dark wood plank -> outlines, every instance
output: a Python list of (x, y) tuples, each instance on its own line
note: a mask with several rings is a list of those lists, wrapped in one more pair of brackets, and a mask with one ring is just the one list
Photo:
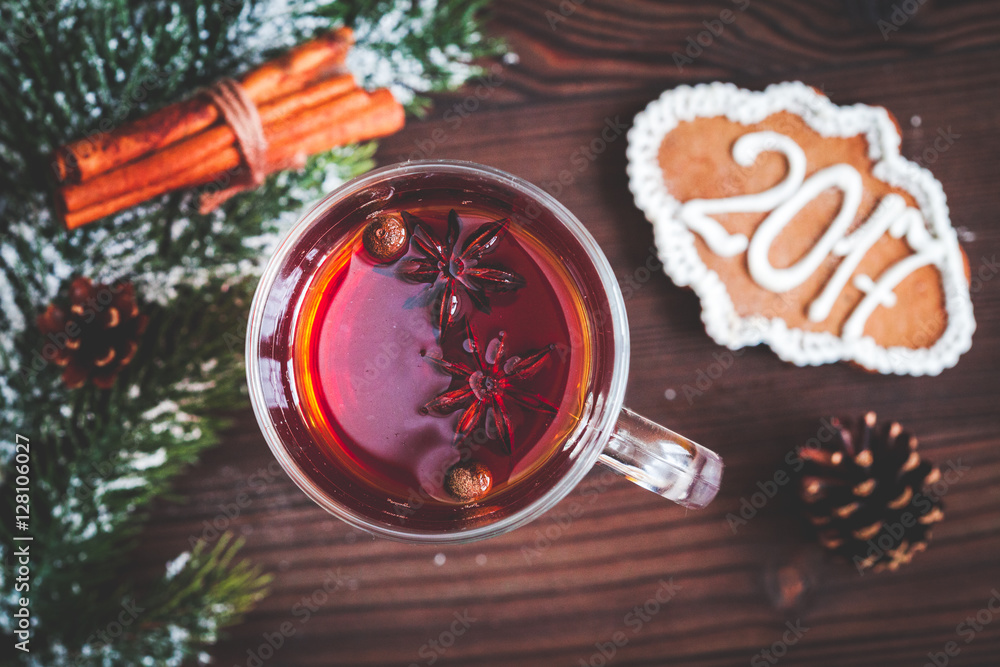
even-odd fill
[[(881, 377), (842, 365), (802, 369), (781, 362), (765, 347), (746, 350), (698, 396), (687, 391), (721, 351), (703, 332), (697, 299), (659, 274), (638, 283), (628, 303), (633, 357), (628, 396), (630, 406), (718, 450), (728, 462), (725, 483), (717, 501), (703, 512), (686, 512), (624, 481), (595, 470), (568, 500), (533, 525), (486, 542), (447, 548), (419, 548), (373, 539), (325, 515), (280, 474), (267, 476), (271, 457), (248, 412), (226, 440), (176, 485), (186, 504), (161, 503), (136, 555), (135, 573), (149, 577), (214, 521), (247, 538), (246, 555), (275, 573), (274, 592), (218, 650), (218, 665), (245, 665), (269, 634), (289, 620), (297, 630), (265, 665), (430, 665), (424, 645), (446, 633), (456, 614), (466, 612), (478, 620), (434, 661), (436, 665), (601, 665), (599, 646), (620, 631), (629, 639), (610, 662), (620, 665), (742, 665), (783, 637), (788, 621), (810, 628), (779, 661), (784, 665), (921, 665), (952, 640), (962, 649), (949, 665), (996, 665), (1000, 647), (1000, 618), (965, 643), (955, 629), (1000, 589), (1000, 390), (1000, 276), (973, 285), (978, 328), (973, 348), (956, 367), (935, 378)], [(579, 171), (571, 156), (598, 136), (607, 118), (629, 124), (633, 115), (663, 89), (684, 82), (724, 78), (754, 88), (795, 77), (826, 91), (835, 102), (883, 104), (901, 120), (904, 155), (920, 157), (947, 128), (960, 137), (930, 165), (943, 183), (974, 272), (988, 268), (1000, 245), (996, 211), (1000, 164), (1000, 19), (995, 1), (929, 2), (885, 41), (875, 24), (851, 24), (840, 1), (752, 1), (692, 65), (679, 72), (672, 55), (733, 2), (669, 3), (585, 1), (553, 31), (546, 16), (559, 2), (497, 2), (494, 25), (521, 57), (497, 86), (442, 98), (434, 114), (381, 143), (380, 162), (442, 156), (493, 164), (553, 190), (561, 171), (570, 170), (573, 182), (557, 194), (594, 234), (623, 282), (642, 276), (653, 234), (626, 189), (624, 135)], [(824, 414), (856, 414), (868, 409), (901, 421), (920, 436), (922, 450), (939, 463), (958, 462), (970, 469), (946, 491), (947, 514), (929, 550), (896, 574), (864, 575), (827, 557), (809, 540), (796, 516), (789, 488), (782, 488), (735, 534), (725, 518), (785, 466), (784, 455), (815, 431), (815, 420)], [(672, 578), (678, 594), (636, 632), (625, 616)], [(782, 609), (772, 592), (776, 572), (790, 568), (804, 579), (806, 592), (799, 607)], [(302, 624), (296, 610), (330, 576), (341, 583)], [(569, 503), (594, 497), (579, 517), (567, 520)], [(244, 491), (249, 499), (231, 520), (224, 514)], [(448, 110), (464, 103), (469, 111), (458, 124)], [(248, 486), (255, 472), (268, 483)]]
[[(998, 46), (1000, 18), (992, 1), (952, 2), (926, 0), (915, 13), (892, 16), (892, 2), (886, 2), (889, 28), (884, 30), (874, 21), (852, 22), (846, 7), (849, 3), (879, 5), (877, 0), (822, 0), (805, 4), (791, 0), (714, 0), (707, 2), (620, 2), (613, 0), (574, 2), (516, 0), (496, 4), (496, 19), (521, 61), (511, 78), (522, 97), (545, 98), (591, 93), (611, 93), (647, 87), (651, 82), (659, 86), (716, 78), (741, 82), (749, 77), (798, 78), (803, 72), (829, 71), (856, 64), (884, 64), (930, 58), (949, 53), (967, 53)], [(575, 4), (576, 10), (564, 17), (564, 12)], [(720, 29), (716, 22), (727, 19)], [(675, 59), (674, 54), (693, 60)]]

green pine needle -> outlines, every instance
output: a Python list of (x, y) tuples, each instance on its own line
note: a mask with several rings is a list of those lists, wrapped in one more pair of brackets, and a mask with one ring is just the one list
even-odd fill
[[(243, 350), (248, 304), (262, 260), (278, 236), (313, 201), (339, 183), (373, 167), (374, 143), (341, 148), (311, 158), (302, 170), (273, 175), (261, 188), (236, 196), (210, 215), (198, 214), (195, 192), (173, 193), (67, 233), (51, 210), (51, 151), (68, 141), (104, 132), (176, 100), (221, 77), (237, 75), (321, 30), (349, 23), (359, 39), (349, 63), (367, 87), (390, 86), (414, 113), (427, 107), (425, 93), (453, 88), (480, 72), (475, 60), (500, 53), (501, 46), (480, 32), (486, 0), (366, 0), (294, 2), (250, 0), (23, 0), (0, 4), (0, 234), (0, 428), (6, 435), (0, 448), (0, 642), (12, 647), (17, 597), (13, 585), (14, 496), (11, 487), (15, 432), (31, 439), (32, 653), (16, 655), (23, 665), (178, 665), (196, 659), (265, 595), (270, 576), (237, 556), (242, 542), (225, 535), (212, 545), (201, 542), (152, 583), (123, 577), (153, 500), (169, 494), (172, 480), (220, 438), (227, 410), (246, 406)], [(80, 274), (97, 282), (132, 281), (150, 322), (135, 357), (111, 390), (66, 390), (59, 369), (38, 354), (47, 342), (34, 325), (35, 317)], [(143, 609), (120, 635), (105, 641), (101, 633), (127, 609)]]

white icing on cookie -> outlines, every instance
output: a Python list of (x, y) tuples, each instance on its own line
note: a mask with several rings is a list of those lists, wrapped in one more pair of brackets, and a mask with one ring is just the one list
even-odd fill
[(833, 248), (833, 254), (844, 257), (818, 297), (809, 306), (808, 314), (810, 321), (819, 322), (825, 320), (850, 277), (867, 252), (907, 208), (905, 202), (901, 196), (891, 193), (886, 195), (872, 214), (863, 224), (849, 236), (838, 241)]
[(788, 161), (788, 173), (784, 181), (764, 192), (717, 199), (692, 199), (682, 204), (678, 216), (692, 230), (699, 234), (714, 253), (724, 257), (734, 256), (747, 249), (748, 241), (744, 234), (730, 234), (716, 219), (707, 216), (714, 214), (741, 212), (763, 212), (770, 211), (793, 195), (804, 179), (806, 168), (806, 157), (801, 148), (786, 136), (773, 132), (757, 132), (741, 136), (733, 145), (733, 156), (736, 162), (744, 167), (751, 167), (761, 153), (767, 151), (781, 151)]
[[(860, 105), (840, 108), (803, 83), (793, 82), (772, 85), (764, 92), (747, 91), (730, 84), (714, 83), (668, 90), (636, 117), (628, 148), (630, 186), (637, 203), (651, 221), (665, 272), (679, 285), (690, 285), (701, 297), (706, 330), (716, 341), (733, 349), (766, 341), (782, 359), (804, 366), (848, 359), (880, 372), (932, 376), (953, 365), (970, 346), (975, 327), (962, 258), (940, 183), (925, 169), (899, 156), (899, 134), (885, 109)], [(875, 177), (912, 194), (920, 210), (908, 206), (896, 193), (885, 196), (870, 216), (848, 235), (862, 198), (862, 176), (848, 164), (832, 165), (805, 178), (806, 158), (800, 146), (779, 131), (754, 132), (743, 135), (733, 144), (733, 160), (748, 168), (766, 151), (782, 152), (789, 166), (784, 181), (764, 192), (717, 199), (693, 199), (681, 204), (667, 190), (657, 156), (664, 136), (683, 121), (720, 116), (748, 126), (782, 110), (796, 114), (822, 136), (833, 137), (865, 136)], [(761, 287), (780, 295), (804, 283), (831, 254), (842, 259), (818, 296), (806, 307), (810, 321), (824, 321), (867, 252), (886, 233), (905, 240), (914, 252), (874, 277), (858, 274), (851, 283), (865, 294), (842, 326), (841, 336), (790, 328), (775, 312), (740, 318), (723, 281), (700, 260), (691, 231), (700, 236), (713, 254), (729, 258), (746, 251), (750, 277)], [(878, 306), (899, 307), (894, 290), (911, 272), (932, 264), (941, 274), (947, 320), (944, 332), (930, 347), (880, 347), (864, 333), (865, 323)], [(768, 256), (771, 245), (804, 205), (830, 187), (843, 192), (842, 208), (817, 243), (793, 265), (782, 270), (771, 266)], [(749, 240), (743, 234), (731, 234), (712, 214), (765, 211), (768, 215)]]
[[(789, 198), (774, 209), (757, 229), (749, 245), (748, 254), (748, 264), (751, 277), (765, 289), (775, 292), (787, 292), (805, 282), (818, 268), (837, 242), (845, 235), (853, 220), (861, 200), (862, 190), (861, 175), (847, 164), (839, 164), (822, 169), (814, 174)], [(777, 269), (771, 265), (768, 256), (772, 243), (801, 209), (820, 194), (831, 187), (838, 187), (844, 193), (844, 202), (838, 214), (819, 240), (807, 254), (790, 267), (783, 269)]]
[[(845, 324), (841, 335), (846, 339), (861, 338), (866, 321), (878, 305), (893, 307), (896, 302), (895, 294), (884, 286), (891, 282), (894, 287), (914, 271), (930, 263), (937, 264), (944, 259), (944, 240), (930, 237), (919, 211), (907, 207), (901, 196), (889, 193), (869, 218), (851, 237), (845, 237), (858, 212), (863, 192), (862, 175), (850, 164), (838, 164), (821, 169), (805, 180), (806, 154), (790, 137), (768, 131), (745, 134), (734, 143), (733, 157), (741, 166), (751, 166), (762, 151), (771, 150), (783, 152), (788, 164), (788, 175), (780, 184), (761, 193), (716, 199), (693, 199), (681, 205), (678, 217), (693, 231), (701, 236), (711, 251), (728, 258), (748, 249), (749, 274), (761, 288), (777, 293), (787, 292), (803, 284), (820, 266), (829, 254), (846, 256), (817, 299), (811, 303), (808, 312), (810, 320), (820, 322), (826, 318), (851, 275), (867, 252), (884, 233), (892, 229), (897, 238), (906, 233), (909, 245), (919, 254), (898, 264), (876, 283), (868, 276), (858, 275), (853, 284), (866, 295)], [(773, 242), (805, 205), (832, 187), (843, 192), (841, 207), (831, 224), (807, 254), (790, 267), (778, 269), (770, 265), (769, 254)], [(745, 235), (730, 233), (707, 213), (769, 212), (748, 243)]]

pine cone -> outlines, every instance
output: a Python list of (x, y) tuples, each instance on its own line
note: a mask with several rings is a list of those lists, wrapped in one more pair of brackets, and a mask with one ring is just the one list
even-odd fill
[(819, 540), (824, 547), (852, 561), (862, 574), (867, 568), (894, 570), (911, 560), (914, 554), (925, 549), (931, 534), (931, 525), (944, 518), (941, 499), (928, 488), (942, 477), (939, 469), (918, 455), (916, 437), (904, 431), (899, 423), (877, 423), (875, 412), (869, 412), (850, 430), (839, 419), (830, 419), (826, 425), (833, 434), (821, 447), (805, 446), (799, 447), (799, 455), (805, 464), (800, 473), (800, 494), (805, 514), (818, 531)]
[(73, 389), (81, 387), (89, 380), (99, 387), (106, 389), (112, 387), (119, 372), (132, 361), (138, 348), (138, 341), (148, 322), (147, 316), (140, 314), (135, 298), (133, 286), (129, 283), (117, 283), (113, 285), (95, 284), (88, 278), (79, 276), (70, 284), (67, 304), (52, 303), (37, 318), (37, 326), (47, 339), (42, 351), (43, 358), (65, 368), (61, 378), (67, 387)]

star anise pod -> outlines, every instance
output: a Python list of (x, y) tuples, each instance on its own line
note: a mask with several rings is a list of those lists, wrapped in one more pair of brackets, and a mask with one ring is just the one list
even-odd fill
[(520, 275), (503, 267), (480, 264), (482, 257), (494, 251), (509, 229), (510, 222), (508, 218), (482, 224), (466, 239), (460, 250), (456, 247), (462, 226), (456, 212), (453, 208), (448, 215), (447, 236), (443, 242), (417, 217), (403, 210), (402, 217), (412, 232), (413, 246), (420, 257), (407, 259), (399, 266), (398, 275), (409, 282), (430, 284), (432, 289), (441, 284), (431, 304), (434, 321), (442, 336), (450, 324), (456, 320), (459, 308), (459, 296), (464, 293), (478, 310), (490, 313), (488, 294), (514, 291), (524, 286), (525, 282)]
[(509, 400), (529, 410), (556, 415), (557, 407), (541, 397), (515, 386), (516, 382), (530, 378), (537, 374), (555, 346), (551, 345), (522, 356), (508, 356), (505, 344), (506, 333), (502, 331), (482, 351), (477, 337), (467, 322), (468, 349), (473, 359), (472, 366), (428, 355), (424, 357), (446, 373), (461, 381), (457, 386), (442, 393), (424, 406), (421, 412), (447, 415), (463, 409), (457, 425), (454, 444), (460, 444), (480, 422), (485, 422), (486, 432), (493, 426), (506, 454), (511, 455), (513, 446), (509, 413)]

